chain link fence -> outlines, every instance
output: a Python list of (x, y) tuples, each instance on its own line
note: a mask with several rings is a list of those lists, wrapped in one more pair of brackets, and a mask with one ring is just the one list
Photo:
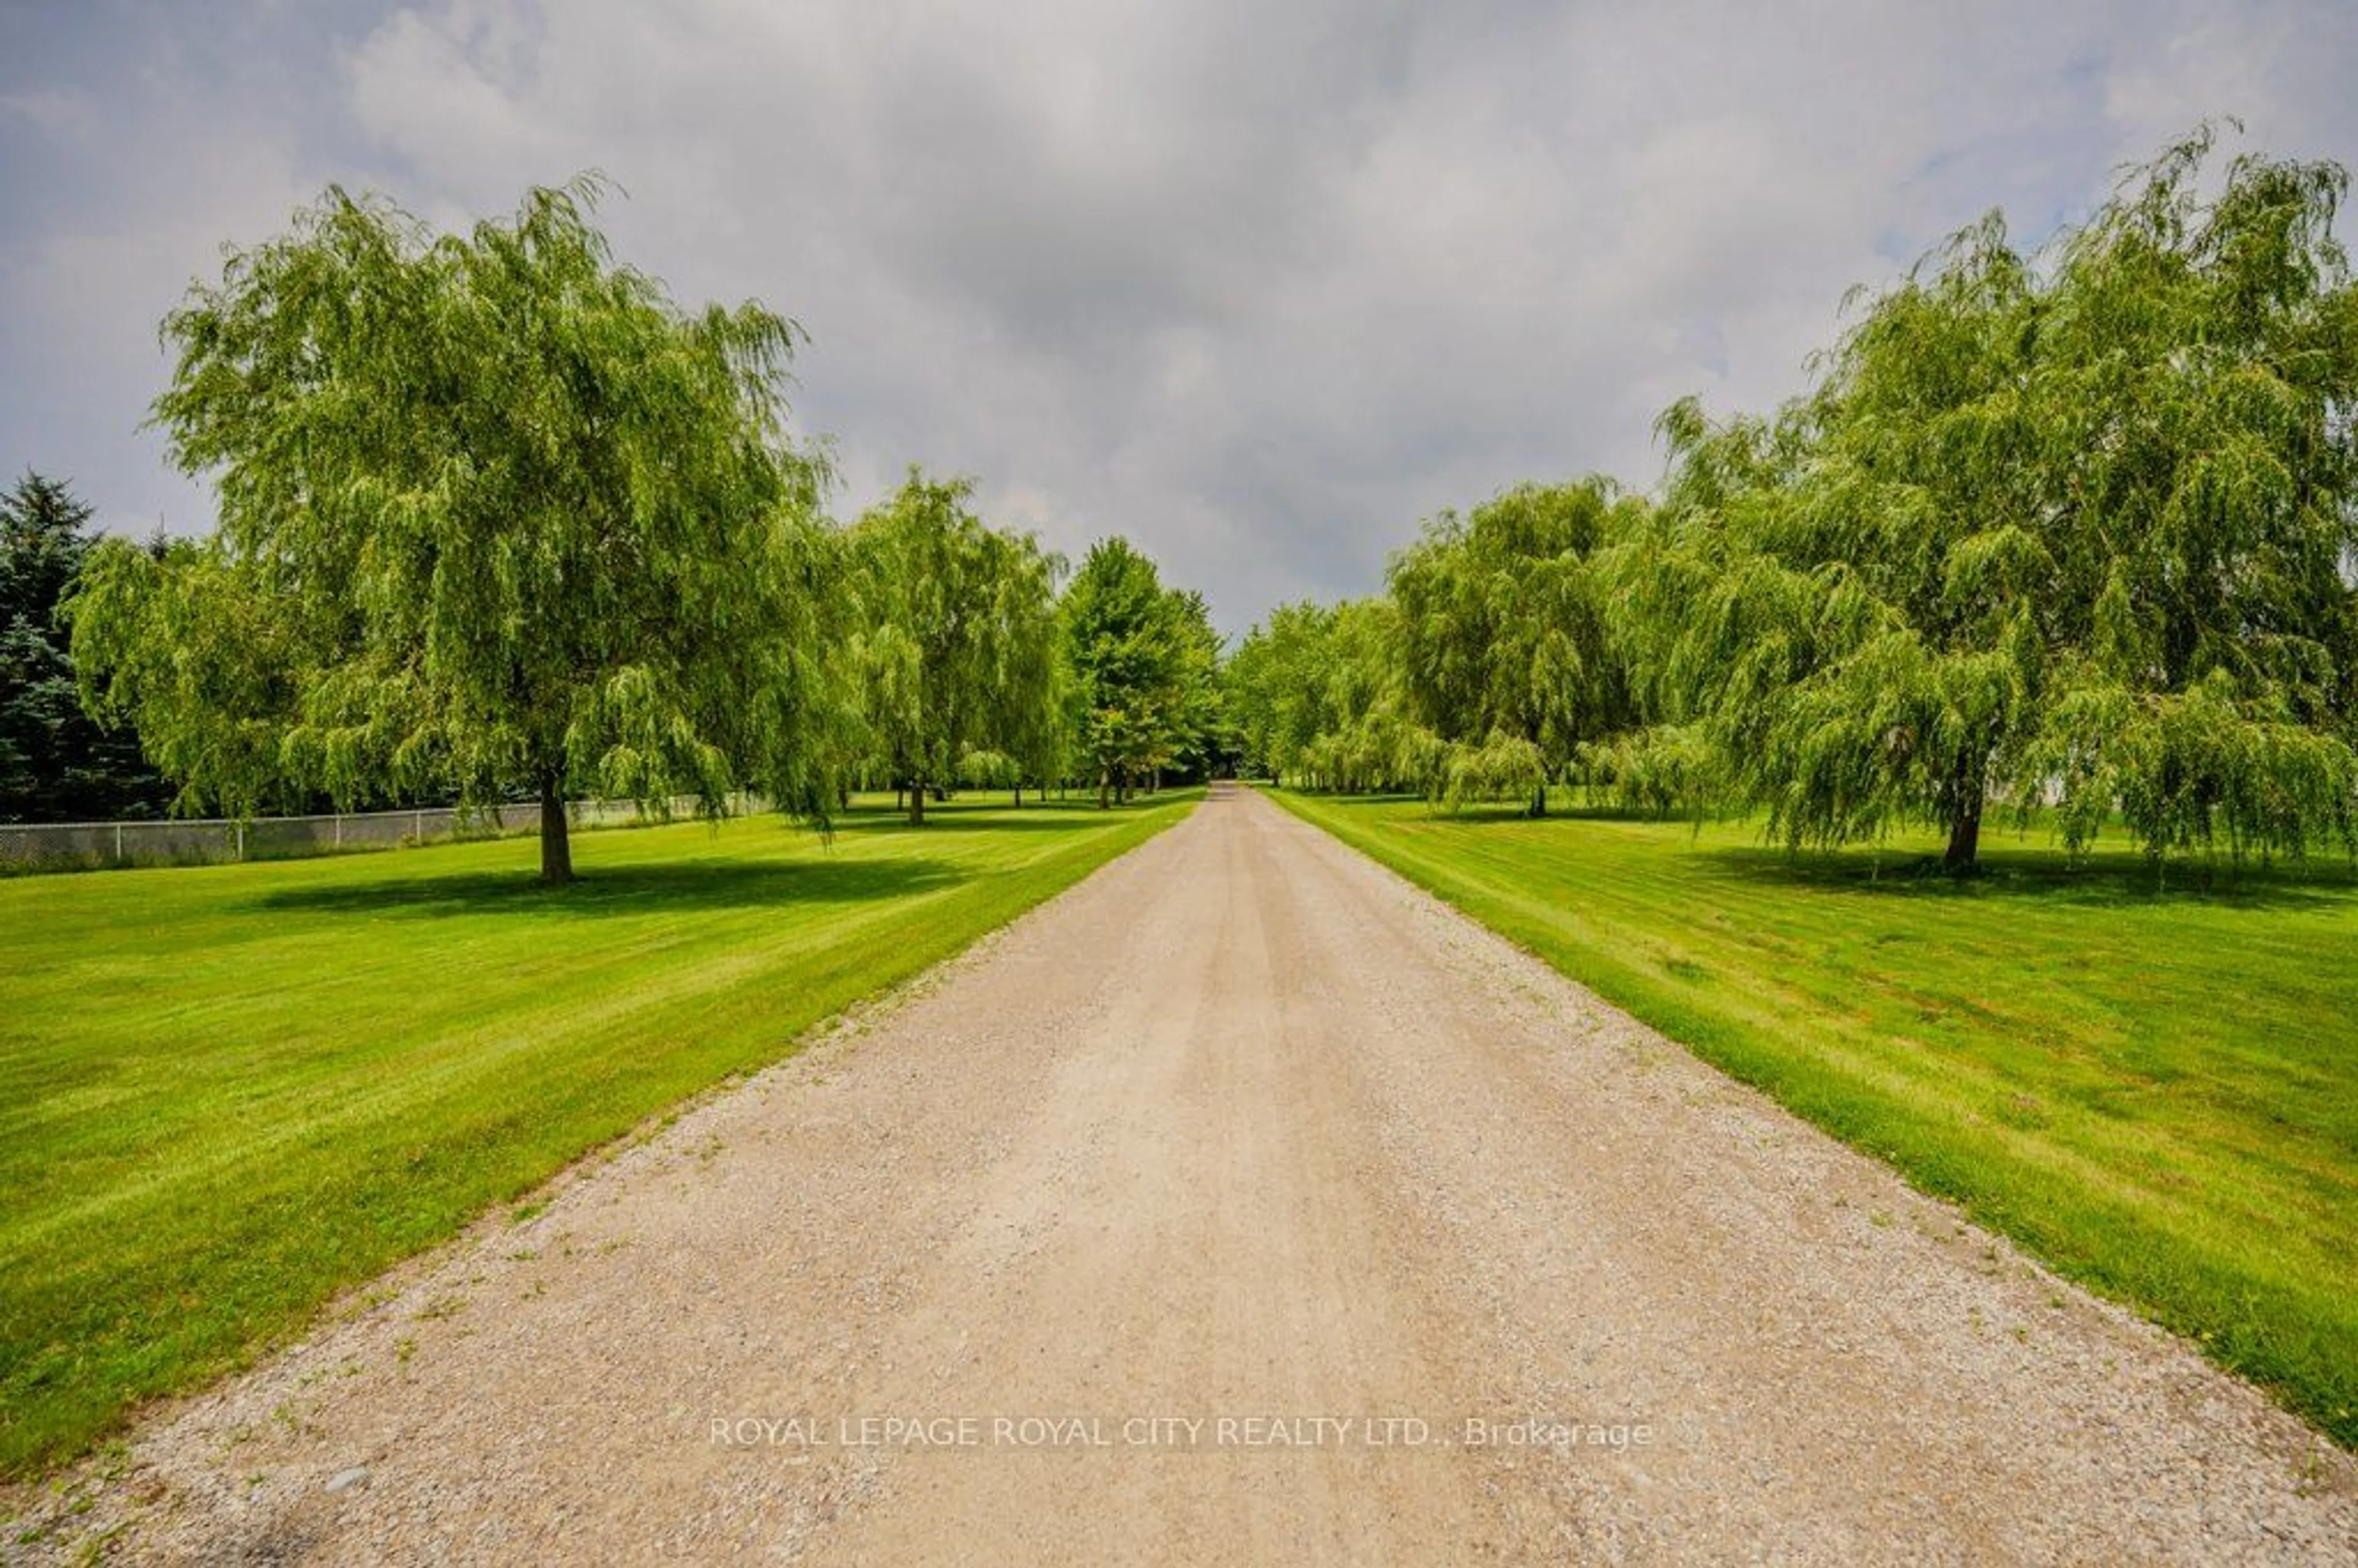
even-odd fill
[[(537, 832), (540, 808), (532, 802), (469, 811), (445, 806), (380, 812), (246, 819), (148, 819), (95, 823), (0, 825), (0, 873), (124, 866), (187, 865), (294, 858)], [(665, 819), (627, 802), (580, 801), (568, 806), (568, 819), (576, 829), (648, 825)], [(752, 796), (736, 796), (728, 803), (730, 815), (743, 815), (762, 807)], [(694, 797), (677, 797), (670, 804), (674, 818), (694, 815)]]

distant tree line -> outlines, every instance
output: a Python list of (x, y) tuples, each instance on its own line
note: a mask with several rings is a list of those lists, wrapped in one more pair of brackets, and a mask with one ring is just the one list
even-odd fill
[(1461, 518), (1444, 514), (1392, 560), (1384, 595), (1351, 604), (1284, 606), (1242, 641), (1224, 676), (1249, 767), (1320, 788), (1520, 800), (1543, 814), (1551, 784), (1575, 780), (1649, 813), (1756, 810), (1788, 845), (1836, 847), (1916, 823), (1942, 831), (1950, 867), (1972, 867), (1987, 815), (2047, 813), (2075, 852), (2115, 821), (2151, 853), (2358, 851), (2358, 302), (2332, 223), (2349, 181), (2340, 166), (2241, 156), (2219, 168), (2209, 127), (2129, 175), (2088, 222), (2025, 254), (1995, 214), (1956, 236), (1859, 308), (1807, 392), (1768, 416), (1714, 420), (1690, 400), (1660, 416), (1671, 468), (1658, 493), (1641, 498), (1602, 478), (1510, 489)]
[(575, 792), (652, 801), (758, 790), (786, 810), (824, 816), (856, 784), (898, 788), (914, 820), (950, 788), (1084, 785), (1103, 803), (1235, 762), (1317, 787), (1548, 804), (1563, 783), (1649, 813), (1757, 810), (1787, 844), (1839, 846), (1917, 823), (1942, 830), (1951, 866), (1972, 866), (1986, 816), (2047, 813), (2076, 851), (2116, 821), (2150, 851), (2358, 852), (2358, 307), (2333, 222), (2348, 181), (2339, 166), (2241, 157), (2218, 168), (2208, 128), (2128, 177), (2088, 222), (2026, 254), (1993, 214), (1861, 305), (1806, 392), (1768, 415), (1714, 419), (1690, 400), (1661, 416), (1669, 473), (1646, 495), (1603, 478), (1520, 487), (1428, 524), (1370, 600), (1281, 607), (1224, 662), (1205, 606), (1120, 539), (1100, 542), (1076, 568), (973, 514), (971, 485), (922, 473), (847, 528), (825, 518), (826, 454), (788, 434), (784, 388), (799, 330), (756, 304), (682, 312), (657, 282), (615, 262), (590, 220), (596, 183), (532, 192), (514, 217), (438, 235), (389, 204), (332, 189), (284, 236), (232, 257), (165, 322), (179, 360), (155, 413), (181, 466), (215, 482), (219, 532), (164, 547), (86, 538), (87, 512), (35, 474), (11, 498), (0, 673), (0, 801), (20, 816), (174, 807), (230, 813), (397, 798), (541, 801), (545, 877), (570, 875), (562, 801)]
[(852, 741), (843, 778), (905, 791), (912, 823), (923, 824), (925, 800), (959, 784), (1038, 790), (1078, 779), (1095, 790), (1101, 807), (1127, 798), (1133, 787), (1159, 788), (1167, 773), (1201, 779), (1221, 762), (1217, 638), (1200, 594), (1164, 587), (1153, 563), (1119, 536), (1097, 543), (1059, 593), (1065, 563), (1025, 535), (990, 529), (967, 509), (970, 482), (932, 481), (914, 470), (896, 496), (871, 511), (845, 535), (856, 624), (844, 649), (859, 694), (844, 732)]
[[(683, 312), (656, 280), (616, 262), (590, 218), (600, 184), (532, 190), (513, 217), (440, 235), (388, 202), (332, 189), (278, 239), (230, 254), (218, 282), (197, 286), (163, 326), (178, 363), (154, 414), (182, 469), (212, 481), (221, 516), (213, 535), (146, 550), (113, 539), (80, 547), (44, 690), (58, 698), (68, 657), (83, 708), (136, 741), (169, 784), (174, 808), (248, 815), (324, 800), (343, 810), (394, 794), (483, 806), (520, 796), (540, 802), (543, 880), (571, 878), (565, 802), (578, 793), (654, 804), (688, 794), (714, 813), (741, 790), (822, 818), (858, 784), (902, 790), (913, 822), (951, 787), (1083, 784), (1104, 804), (1213, 766), (1223, 744), (1216, 638), (1201, 597), (1164, 587), (1152, 563), (1118, 538), (1096, 546), (1072, 578), (1032, 539), (974, 516), (970, 483), (912, 473), (899, 492), (846, 528), (825, 517), (826, 453), (787, 431), (784, 387), (800, 330), (758, 304)], [(124, 745), (84, 725), (74, 746)]]

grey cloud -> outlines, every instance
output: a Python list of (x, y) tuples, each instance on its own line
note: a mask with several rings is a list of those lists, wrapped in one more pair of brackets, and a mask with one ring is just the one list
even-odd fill
[[(2259, 147), (2351, 159), (2358, 122), (2342, 86), (2358, 52), (2352, 14), (2325, 3), (2012, 5), (1931, 9), (1841, 0), (1794, 7), (1510, 4), (994, 4), (429, 0), (340, 10), (249, 2), (210, 26), (162, 6), (25, 7), (0, 14), (40, 40), (34, 65), (0, 70), (0, 168), (23, 224), (0, 240), (0, 349), (49, 384), (0, 395), (0, 462), (70, 469), (108, 516), (200, 516), (201, 498), (153, 478), (157, 443), (129, 432), (161, 380), (152, 321), (222, 239), (258, 240), (325, 179), (378, 186), (439, 223), (509, 207), (523, 186), (602, 168), (631, 193), (605, 214), (623, 255), (669, 280), (681, 299), (762, 297), (807, 325), (801, 419), (837, 439), (847, 514), (878, 496), (911, 460), (980, 476), (987, 507), (1073, 554), (1103, 532), (1130, 533), (1239, 631), (1280, 598), (1366, 592), (1421, 517), (1518, 481), (1604, 470), (1642, 486), (1658, 475), (1650, 421), (1676, 395), (1757, 408), (1800, 387), (1804, 356), (1831, 339), (1845, 287), (1885, 280), (1944, 232), (2001, 204), (2028, 238), (2088, 210), (2125, 161), (2212, 113), (2244, 113)], [(119, 50), (92, 34), (129, 19), (145, 41)]]

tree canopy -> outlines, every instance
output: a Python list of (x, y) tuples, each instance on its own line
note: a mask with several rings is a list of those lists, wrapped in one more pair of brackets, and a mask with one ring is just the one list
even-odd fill
[(1841, 843), (1909, 819), (1942, 826), (1952, 867), (1973, 862), (1985, 805), (1995, 792), (2022, 811), (2052, 803), (2068, 840), (2083, 845), (2115, 810), (2147, 846), (2300, 850), (2320, 837), (2353, 843), (2350, 685), (2358, 660), (2348, 569), (2358, 511), (2351, 415), (2358, 384), (2358, 303), (2329, 228), (2345, 181), (2336, 168), (2237, 158), (2216, 196), (2200, 194), (2207, 132), (2132, 177), (2086, 226), (2062, 238), (2049, 268), (2015, 250), (1996, 216), (1958, 236), (1868, 308), (1833, 352), (1822, 385), (1770, 420), (1710, 427), (1691, 406), (1665, 419), (1677, 467), (1657, 571), (1673, 705), (1703, 718), (1749, 796), (1790, 842)]
[(1278, 782), (1304, 773), (1310, 748), (1331, 726), (1324, 682), (1334, 663), (1326, 644), (1334, 611), (1307, 600), (1277, 606), (1265, 622), (1251, 629), (1224, 666), (1222, 677), (1228, 706), (1238, 730), (1246, 769)]
[(152, 756), (185, 784), (183, 802), (242, 814), (307, 790), (348, 802), (373, 786), (451, 791), (475, 804), (528, 792), (542, 803), (545, 880), (570, 877), (563, 800), (573, 788), (650, 803), (689, 792), (711, 807), (747, 786), (787, 806), (824, 809), (823, 738), (842, 703), (827, 678), (827, 553), (817, 525), (824, 462), (784, 435), (784, 383), (798, 330), (758, 304), (683, 314), (657, 281), (616, 262), (589, 218), (602, 188), (590, 178), (530, 192), (514, 216), (440, 236), (391, 204), (331, 189), (281, 238), (231, 253), (218, 282), (195, 287), (163, 326), (178, 364), (154, 412), (183, 469), (214, 481), (221, 523), (213, 537), (160, 561), (114, 543), (94, 551), (74, 612), (74, 653), (92, 703), (135, 719)]
[(1617, 506), (1626, 505), (1610, 480), (1593, 478), (1569, 485), (1520, 485), (1478, 506), (1466, 520), (1445, 513), (1391, 563), (1389, 579), (1408, 715), (1455, 750), (1450, 764), (1455, 789), (1495, 794), (1503, 784), (1531, 793), (1534, 814), (1545, 813), (1547, 780), (1563, 775), (1577, 747), (1626, 726), (1628, 705), (1619, 660), (1606, 628), (1603, 595), (1589, 557), (1606, 543)]
[(911, 822), (923, 823), (926, 791), (956, 781), (970, 752), (1041, 761), (1058, 703), (1057, 631), (1054, 604), (1055, 562), (1031, 537), (991, 530), (966, 508), (973, 488), (969, 481), (931, 481), (914, 469), (897, 496), (870, 512), (849, 533), (862, 629), (857, 659), (865, 686), (865, 710), (874, 747), (897, 785), (907, 785)]
[(1093, 545), (1064, 595), (1060, 606), (1075, 708), (1076, 745), (1097, 773), (1101, 806), (1185, 756), (1200, 753), (1213, 717), (1214, 680), (1219, 645), (1200, 595), (1165, 589), (1153, 562), (1119, 536)]

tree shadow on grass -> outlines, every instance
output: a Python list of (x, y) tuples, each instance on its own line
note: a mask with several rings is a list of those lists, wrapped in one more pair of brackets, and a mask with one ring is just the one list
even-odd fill
[(2019, 901), (2105, 907), (2197, 904), (2259, 910), (2358, 911), (2358, 877), (2345, 861), (2321, 860), (2268, 864), (2171, 860), (2158, 866), (2136, 854), (2104, 854), (2073, 864), (2058, 849), (1985, 848), (1974, 872), (1962, 878), (1949, 874), (1937, 855), (1892, 849), (1795, 850), (1764, 846), (1697, 848), (1693, 852), (1717, 875), (1741, 881), (1857, 895), (1927, 900)]
[(1091, 821), (1076, 816), (1070, 819), (1008, 819), (947, 813), (931, 806), (923, 826), (912, 826), (903, 813), (879, 816), (837, 817), (830, 826), (837, 834), (887, 834), (900, 830), (920, 835), (940, 832), (1047, 833), (1074, 833), (1089, 827)]
[(989, 805), (929, 803), (923, 827), (912, 827), (904, 811), (862, 809), (832, 817), (831, 829), (838, 833), (882, 833), (903, 829), (917, 834), (938, 832), (1075, 833), (1110, 825), (1171, 800), (1166, 796), (1099, 811), (1092, 802), (1034, 803), (1027, 799), (1021, 817), (1003, 800)]
[[(2231, 908), (2358, 912), (2358, 866), (2331, 853), (2265, 861), (2177, 855), (2158, 863), (2134, 849), (2103, 849), (2074, 863), (2059, 847), (1993, 833), (1985, 837), (1975, 871), (1963, 877), (1950, 875), (1935, 849), (1896, 846), (1791, 849), (1776, 843), (1682, 845), (1713, 875), (1759, 885), (1911, 899), (2019, 900), (2105, 907), (2202, 904)], [(1606, 806), (1569, 805), (1536, 819), (1510, 804), (1471, 803), (1457, 813), (1436, 811), (1431, 820), (1476, 830), (1565, 823), (1625, 824), (1687, 835), (1695, 827), (1692, 818), (1666, 818)], [(1403, 797), (1366, 797), (1364, 805), (1399, 804)], [(1714, 818), (1708, 825), (1722, 827), (1740, 819)]]
[(1406, 806), (1420, 808), (1417, 820), (1473, 826), (1541, 825), (1571, 821), (1654, 822), (1660, 819), (1606, 806), (1593, 805), (1552, 795), (1544, 816), (1531, 816), (1527, 796), (1508, 800), (1469, 800), (1454, 806), (1432, 801), (1422, 795), (1404, 794), (1354, 795), (1304, 792), (1323, 807), (1347, 813), (1366, 811), (1372, 815)]
[(510, 915), (540, 919), (599, 919), (751, 907), (869, 902), (941, 891), (973, 879), (973, 870), (931, 860), (904, 858), (888, 861), (842, 860), (757, 863), (695, 860), (585, 869), (571, 884), (546, 888), (527, 870), (417, 876), (271, 890), (251, 901), (253, 908), (421, 918)]

